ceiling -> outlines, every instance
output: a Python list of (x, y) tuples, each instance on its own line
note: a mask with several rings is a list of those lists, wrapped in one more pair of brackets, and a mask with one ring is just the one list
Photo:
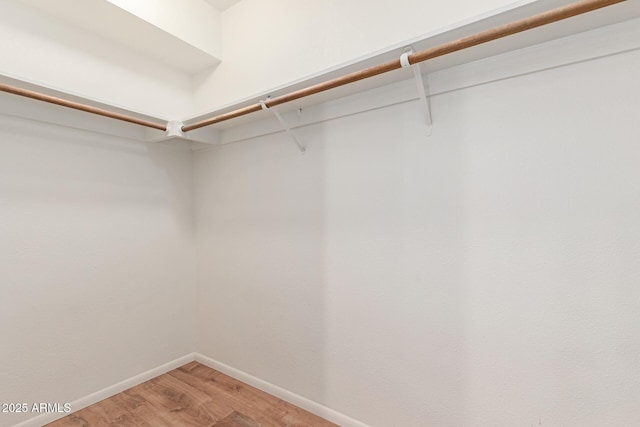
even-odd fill
[(240, 1), (241, 0), (206, 0), (207, 2), (217, 8), (218, 10), (223, 11), (232, 6)]

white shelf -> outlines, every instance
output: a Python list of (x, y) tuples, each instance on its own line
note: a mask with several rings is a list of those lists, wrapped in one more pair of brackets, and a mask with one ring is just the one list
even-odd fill
[[(563, 0), (533, 2), (476, 20), (456, 24), (424, 35), (420, 37), (353, 61), (315, 74), (283, 86), (272, 89), (221, 107), (188, 119), (189, 123), (221, 114), (259, 102), (269, 96), (275, 97), (388, 61), (399, 58), (407, 46), (412, 46), (414, 50), (419, 51), (556, 8), (571, 2)], [(595, 29), (630, 20), (640, 18), (640, 1), (631, 0), (511, 36), (422, 63), (421, 67), (423, 74), (427, 74), (510, 52)], [(410, 69), (401, 69), (288, 103), (279, 107), (283, 111), (290, 111), (336, 100), (380, 87), (411, 79), (412, 74)], [(213, 125), (217, 129), (226, 129), (271, 117), (267, 112), (259, 112)]]
[[(53, 1), (33, 0), (19, 0), (36, 10), (54, 17), (74, 26), (101, 36), (129, 49), (137, 52), (146, 57), (150, 57), (170, 67), (190, 74), (194, 74), (216, 66), (221, 62), (219, 48), (212, 47), (208, 39), (201, 43), (194, 39), (190, 40), (176, 36), (168, 27), (163, 28), (154, 24), (119, 7), (107, 0), (57, 0)], [(204, 6), (212, 9), (213, 16), (219, 13), (206, 3)], [(212, 31), (219, 23), (211, 22)], [(175, 19), (182, 18), (176, 15)]]

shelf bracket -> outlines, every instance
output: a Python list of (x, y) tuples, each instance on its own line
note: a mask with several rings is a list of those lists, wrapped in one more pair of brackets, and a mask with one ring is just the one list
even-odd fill
[(412, 47), (407, 47), (401, 56), (400, 61), (402, 68), (407, 68), (411, 66), (416, 84), (421, 106), (427, 127), (427, 134), (432, 135), (432, 120), (430, 102), (428, 97), (429, 89), (427, 79), (426, 88), (420, 68), (420, 63), (411, 64), (408, 57), (415, 52)]
[(260, 101), (261, 108), (266, 111), (271, 111), (279, 122), (286, 132), (294, 142), (302, 154), (306, 151), (306, 147), (300, 142), (292, 130), (287, 124), (284, 120), (280, 113), (274, 109), (272, 109), (266, 105), (266, 101), (267, 103), (269, 99), (268, 97), (265, 101)]

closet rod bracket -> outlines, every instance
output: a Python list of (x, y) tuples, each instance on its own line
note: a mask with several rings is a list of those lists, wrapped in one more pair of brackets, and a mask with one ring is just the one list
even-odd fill
[(306, 146), (300, 142), (293, 131), (283, 118), (281, 114), (277, 111), (266, 105), (270, 98), (271, 97), (267, 97), (264, 101), (259, 102), (262, 109), (266, 111), (271, 111), (285, 131), (297, 146), (301, 153), (304, 153), (306, 150)]
[(175, 140), (181, 140), (187, 142), (214, 145), (218, 145), (220, 139), (218, 130), (212, 128), (208, 129), (199, 129), (198, 131), (187, 134), (182, 130), (184, 123), (178, 120), (173, 120), (166, 122), (166, 131), (160, 131), (153, 129), (146, 129), (144, 139), (147, 142), (161, 143), (163, 142)]
[(429, 96), (428, 77), (426, 83), (423, 78), (420, 67), (420, 63), (411, 64), (409, 59), (410, 55), (414, 54), (415, 52), (411, 46), (405, 48), (405, 52), (400, 57), (400, 63), (403, 68), (412, 68), (421, 106), (427, 127), (427, 134), (432, 135), (432, 120)]
[(187, 139), (187, 137), (183, 131), (182, 129), (183, 125), (184, 125), (182, 121), (172, 120), (167, 123), (167, 127), (166, 134), (167, 137), (176, 137), (180, 138)]

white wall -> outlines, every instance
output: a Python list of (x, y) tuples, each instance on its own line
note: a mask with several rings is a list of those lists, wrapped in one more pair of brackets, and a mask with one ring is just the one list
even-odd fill
[[(0, 115), (0, 280), (0, 402), (71, 402), (194, 351), (193, 316), (195, 272), (192, 210), (191, 151), (187, 148), (147, 144)], [(3, 413), (0, 417), (0, 426), (8, 426), (38, 414), (15, 415)]]
[[(71, 401), (196, 350), (374, 426), (469, 425), (636, 425), (640, 419), (635, 397), (640, 394), (640, 337), (636, 334), (640, 243), (638, 87), (635, 83), (640, 57), (637, 51), (524, 75), (457, 91), (456, 76), (484, 74), (470, 66), (442, 72), (432, 82), (433, 97), (434, 135), (426, 139), (418, 105), (409, 102), (296, 130), (310, 148), (303, 157), (282, 133), (197, 152), (195, 163), (195, 213), (192, 209), (191, 153), (186, 150), (124, 140), (0, 115), (0, 331), (4, 337), (0, 359), (0, 401)], [(336, 2), (244, 1), (225, 12), (227, 65), (198, 79), (196, 106), (202, 110), (259, 92), (510, 2), (461, 2), (439, 9), (408, 0), (383, 9), (367, 7), (367, 19), (360, 19), (364, 2)], [(188, 77), (46, 18), (39, 18), (12, 2), (2, 2), (0, 45), (8, 53), (0, 63), (0, 72), (55, 85), (69, 91), (169, 118), (181, 117), (193, 107)], [(491, 66), (503, 71), (522, 64), (494, 61)], [(1, 415), (0, 426), (23, 418)], [(248, 38), (255, 56), (242, 54)], [(585, 46), (596, 47), (609, 41), (593, 40)], [(194, 306), (199, 333), (194, 334)]]
[[(454, 0), (446, 2), (446, 7), (433, 1), (413, 0), (399, 0), (392, 2), (372, 2), (368, 0), (304, 0), (243, 0), (222, 14), (223, 62), (214, 70), (203, 72), (195, 78), (195, 110), (204, 112), (263, 92), (374, 53), (422, 35), (516, 3), (510, 0)], [(229, 84), (229, 82), (242, 82), (242, 84)]]
[[(196, 231), (198, 255), (198, 352), (375, 426), (637, 425), (640, 421), (640, 333), (640, 287), (640, 173), (639, 85), (640, 50), (619, 54), (433, 96), (434, 136), (425, 138), (419, 107), (414, 101), (297, 129), (298, 136), (310, 146), (303, 156), (283, 133), (195, 152)], [(243, 1), (228, 12), (235, 12), (259, 2)]]

